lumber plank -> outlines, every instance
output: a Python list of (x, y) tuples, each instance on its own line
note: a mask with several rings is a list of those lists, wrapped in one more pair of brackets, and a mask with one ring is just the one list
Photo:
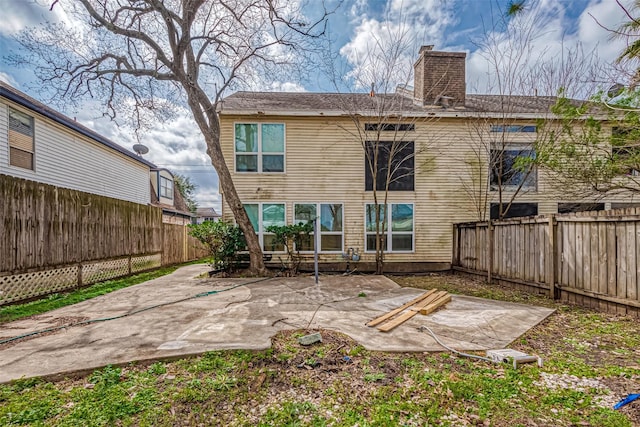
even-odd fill
[(416, 315), (419, 311), (412, 310), (408, 310), (403, 313), (395, 318), (380, 326), (379, 325), (377, 329), (383, 332), (388, 332)]
[(370, 321), (365, 325), (372, 327), (380, 324), (406, 309), (407, 308), (423, 300), (435, 292), (436, 292), (436, 289), (431, 289), (414, 299), (391, 311)]
[(450, 302), (452, 298), (450, 294), (447, 294), (442, 297), (436, 301), (423, 308), (420, 310), (420, 314), (425, 315), (427, 315), (433, 312), (442, 306)]
[(429, 297), (411, 307), (409, 307), (409, 309), (414, 311), (419, 312), (420, 310), (428, 305), (433, 303), (444, 296), (447, 295), (447, 291), (437, 291), (437, 292), (433, 294)]
[(378, 327), (377, 329), (383, 332), (387, 332), (398, 326), (416, 315), (420, 310), (443, 296), (447, 292), (443, 291), (439, 291), (435, 293), (430, 295), (423, 300), (417, 303), (408, 310)]

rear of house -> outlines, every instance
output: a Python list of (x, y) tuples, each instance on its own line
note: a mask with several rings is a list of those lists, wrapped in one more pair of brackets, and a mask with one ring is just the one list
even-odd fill
[[(223, 152), (238, 192), (257, 232), (264, 251), (278, 254), (282, 249), (273, 245), (273, 237), (264, 230), (269, 226), (302, 222), (319, 217), (319, 233), (313, 237), (325, 269), (344, 268), (343, 254), (357, 252), (360, 256), (360, 269), (371, 270), (375, 257), (375, 203), (386, 205), (382, 211), (388, 225), (383, 240), (386, 250), (386, 271), (423, 271), (449, 269), (451, 261), (452, 224), (504, 216), (520, 216), (551, 213), (564, 209), (579, 209), (591, 206), (611, 208), (611, 201), (597, 203), (593, 200), (565, 200), (548, 178), (533, 168), (525, 174), (513, 166), (517, 156), (534, 156), (533, 143), (544, 135), (538, 125), (540, 119), (551, 119), (550, 108), (556, 100), (551, 97), (507, 97), (465, 94), (465, 54), (453, 52), (436, 52), (425, 46), (415, 66), (416, 81), (413, 88), (400, 88), (396, 94), (339, 94), (239, 92), (225, 99), (220, 110)], [(392, 164), (388, 192), (384, 182), (373, 182), (370, 161), (376, 154), (380, 161), (375, 167), (379, 176), (387, 176), (386, 165)], [(223, 194), (223, 219), (232, 219)], [(386, 147), (398, 143), (390, 163)], [(311, 256), (313, 246), (310, 241), (302, 250)]]

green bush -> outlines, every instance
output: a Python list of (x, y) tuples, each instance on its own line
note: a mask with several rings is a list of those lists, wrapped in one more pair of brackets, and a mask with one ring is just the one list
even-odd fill
[(226, 270), (231, 269), (237, 265), (238, 259), (238, 252), (245, 250), (246, 246), (244, 235), (238, 226), (225, 221), (206, 221), (201, 224), (190, 224), (189, 234), (197, 239), (202, 243), (208, 247), (212, 257), (212, 267)]
[(309, 222), (305, 223), (301, 223), (281, 226), (270, 226), (265, 229), (266, 232), (274, 234), (274, 245), (283, 245), (288, 256), (287, 263), (283, 262), (283, 266), (287, 269), (292, 276), (297, 274), (302, 258), (300, 255), (299, 250), (303, 243), (303, 240), (308, 240), (311, 232), (313, 232), (313, 223)]

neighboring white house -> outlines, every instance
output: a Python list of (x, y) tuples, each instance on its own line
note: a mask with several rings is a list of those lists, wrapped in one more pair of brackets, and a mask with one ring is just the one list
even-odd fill
[(136, 154), (10, 86), (0, 80), (0, 174), (11, 176), (141, 204), (153, 204), (162, 208), (165, 222), (180, 223), (190, 223), (192, 215), (174, 185), (174, 177), (170, 171), (160, 168)]
[(149, 204), (151, 200), (149, 181), (150, 171), (155, 165), (69, 118), (50, 108), (5, 83), (0, 82), (0, 173), (21, 178), (142, 204)]
[(191, 224), (195, 215), (190, 211), (186, 203), (174, 182), (175, 180), (173, 174), (167, 169), (157, 167), (150, 170), (151, 198), (151, 203), (163, 209), (163, 222), (181, 225)]
[(201, 208), (197, 208), (196, 210), (195, 223), (200, 224), (206, 221), (216, 221), (220, 219), (221, 215), (212, 207), (205, 207)]

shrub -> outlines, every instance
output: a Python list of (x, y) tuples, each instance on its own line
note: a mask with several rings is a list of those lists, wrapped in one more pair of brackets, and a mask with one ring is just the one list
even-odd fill
[(246, 244), (243, 233), (238, 226), (225, 221), (206, 221), (201, 224), (193, 224), (189, 225), (189, 234), (197, 239), (202, 243), (208, 247), (212, 257), (212, 268), (228, 270), (234, 268), (238, 261), (238, 253), (246, 248)]
[(283, 266), (287, 269), (290, 275), (297, 275), (302, 258), (299, 253), (299, 249), (302, 245), (303, 239), (307, 239), (313, 230), (313, 225), (311, 222), (280, 226), (269, 226), (264, 230), (274, 234), (274, 245), (283, 245), (288, 256), (287, 263), (283, 262)]

